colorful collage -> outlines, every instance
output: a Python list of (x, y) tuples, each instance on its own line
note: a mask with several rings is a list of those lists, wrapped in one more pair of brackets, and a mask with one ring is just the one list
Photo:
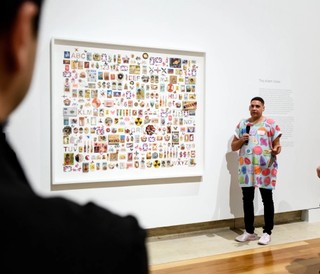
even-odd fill
[(61, 62), (59, 66), (62, 75), (59, 87), (63, 121), (60, 122), (61, 128), (61, 168), (64, 173), (88, 173), (109, 172), (113, 170), (124, 170), (135, 169), (140, 171), (147, 169), (193, 168), (197, 166), (197, 131), (196, 125), (198, 101), (196, 96), (204, 90), (199, 90), (197, 83), (198, 79), (198, 64), (196, 59), (182, 57), (178, 55), (171, 56), (167, 54), (157, 53), (96, 48), (92, 49), (84, 47), (66, 47), (60, 57)]

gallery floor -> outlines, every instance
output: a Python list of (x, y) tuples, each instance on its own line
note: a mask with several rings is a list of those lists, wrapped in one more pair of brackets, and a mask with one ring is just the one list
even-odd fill
[[(186, 273), (190, 274), (233, 273), (288, 273), (305, 274), (320, 273), (320, 222), (311, 222), (303, 221), (278, 225), (275, 226), (272, 236), (272, 242), (266, 246), (257, 245), (257, 241), (242, 243), (234, 241), (235, 237), (243, 231), (239, 230), (230, 230), (229, 228), (215, 229), (183, 234), (172, 235), (153, 237), (148, 238), (147, 244), (149, 253), (150, 263), (150, 269), (152, 274), (165, 274)], [(262, 233), (262, 229), (257, 227), (256, 231), (260, 236)]]

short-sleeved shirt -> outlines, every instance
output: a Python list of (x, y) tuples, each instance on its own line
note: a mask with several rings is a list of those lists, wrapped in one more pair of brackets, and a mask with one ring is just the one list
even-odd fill
[(246, 119), (241, 120), (237, 126), (235, 131), (235, 135), (239, 140), (246, 132), (246, 128), (249, 124), (250, 127), (248, 144), (244, 144), (239, 151), (239, 183), (241, 187), (250, 187), (255, 186), (260, 188), (273, 189), (275, 188), (278, 168), (277, 157), (271, 155), (272, 143), (278, 137), (282, 135), (280, 128), (272, 118), (265, 118), (262, 122), (252, 124)]

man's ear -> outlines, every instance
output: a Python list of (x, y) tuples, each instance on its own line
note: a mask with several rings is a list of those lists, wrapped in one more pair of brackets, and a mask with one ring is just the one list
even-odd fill
[(11, 72), (17, 71), (24, 68), (28, 65), (29, 60), (28, 55), (30, 52), (30, 47), (34, 45), (35, 34), (33, 26), (34, 22), (34, 19), (38, 12), (38, 7), (34, 3), (26, 1), (21, 6), (16, 16), (15, 22), (8, 36), (7, 46), (6, 50), (7, 52), (7, 56), (6, 60), (8, 69), (12, 70)]

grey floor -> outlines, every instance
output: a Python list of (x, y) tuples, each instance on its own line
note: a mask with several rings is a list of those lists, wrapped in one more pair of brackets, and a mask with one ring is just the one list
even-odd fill
[[(148, 238), (147, 244), (149, 255), (150, 264), (153, 265), (181, 261), (237, 251), (256, 248), (262, 248), (263, 246), (258, 245), (257, 241), (243, 243), (239, 243), (233, 240), (235, 237), (243, 231), (239, 230), (231, 230), (228, 228), (221, 228), (190, 233), (157, 237), (152, 237)], [(299, 222), (285, 224), (276, 225), (273, 231), (271, 243), (268, 245), (274, 245), (294, 242), (302, 240), (312, 239), (320, 237), (320, 222), (312, 222), (303, 221)], [(262, 229), (257, 227), (256, 232), (259, 236), (262, 235)]]

